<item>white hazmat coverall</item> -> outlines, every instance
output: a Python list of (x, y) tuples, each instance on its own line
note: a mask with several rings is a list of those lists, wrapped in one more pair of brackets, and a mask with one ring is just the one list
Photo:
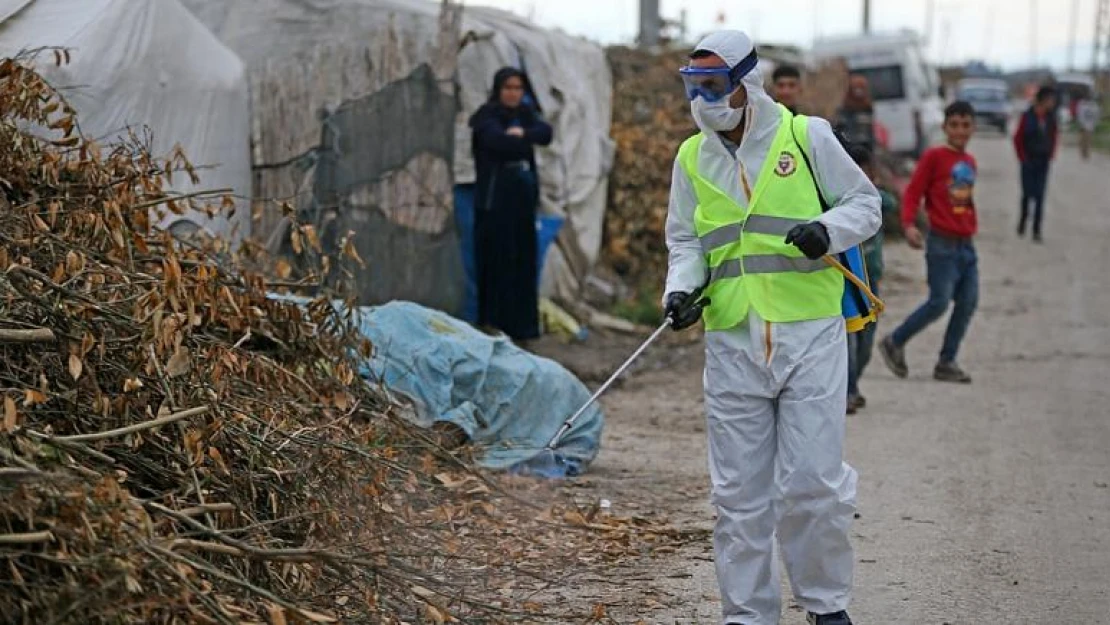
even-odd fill
[[(781, 610), (780, 581), (773, 545), (776, 534), (796, 599), (807, 611), (825, 615), (847, 609), (853, 578), (853, 555), (848, 534), (855, 512), (857, 474), (842, 458), (846, 408), (847, 358), (845, 323), (842, 316), (794, 323), (766, 323), (752, 308), (745, 323), (730, 330), (707, 332), (704, 379), (712, 498), (717, 514), (713, 543), (725, 624), (764, 625), (779, 623)], [(843, 150), (825, 119), (809, 118), (809, 156), (819, 188), (832, 208), (819, 218), (829, 233), (831, 254), (842, 252), (874, 235), (881, 225), (881, 200), (873, 184)], [(758, 68), (743, 79), (748, 101), (744, 117), (745, 132), (739, 146), (731, 146), (694, 114), (707, 137), (699, 156), (699, 171), (744, 208), (748, 206), (741, 175), (753, 190), (781, 120), (781, 108), (765, 93)], [(689, 292), (705, 283), (708, 271), (693, 223), (697, 200), (691, 182), (676, 159), (666, 229), (669, 263), (666, 292)], [(744, 34), (733, 31), (712, 34), (696, 48), (716, 53), (732, 67), (752, 51), (752, 43)]]

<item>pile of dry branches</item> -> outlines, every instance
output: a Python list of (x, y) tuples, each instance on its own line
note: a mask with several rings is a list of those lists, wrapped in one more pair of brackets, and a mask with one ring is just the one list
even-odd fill
[[(160, 161), (136, 138), (102, 149), (81, 136), (74, 111), (37, 73), (11, 59), (0, 61), (0, 535), (0, 616), (12, 623), (101, 623), (500, 622), (528, 612), (537, 621), (548, 610), (528, 597), (554, 582), (552, 570), (635, 555), (668, 538), (659, 528), (573, 510), (538, 511), (519, 505), (406, 426), (384, 396), (358, 376), (358, 359), (372, 349), (354, 330), (355, 325), (322, 299), (304, 307), (270, 298), (263, 276), (215, 265), (208, 252), (179, 244), (151, 228), (150, 209), (179, 210), (194, 200), (166, 192), (173, 175), (195, 175), (182, 154)], [(317, 247), (311, 229), (295, 229), (298, 247)], [(569, 623), (565, 610), (548, 618)]]
[(607, 56), (613, 72), (614, 94), (612, 135), (616, 143), (616, 155), (610, 179), (610, 199), (605, 221), (604, 260), (631, 286), (637, 289), (662, 289), (667, 254), (664, 239), (664, 231), (674, 159), (681, 142), (698, 131), (691, 117), (678, 69), (687, 63), (686, 54), (680, 51), (670, 51), (658, 54), (627, 48), (616, 47), (608, 49)]

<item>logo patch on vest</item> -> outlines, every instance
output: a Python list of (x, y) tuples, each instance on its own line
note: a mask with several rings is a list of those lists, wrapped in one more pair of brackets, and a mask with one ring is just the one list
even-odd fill
[(781, 152), (778, 158), (774, 170), (775, 174), (781, 177), (786, 177), (791, 175), (796, 171), (797, 167), (796, 161), (793, 155), (788, 152)]

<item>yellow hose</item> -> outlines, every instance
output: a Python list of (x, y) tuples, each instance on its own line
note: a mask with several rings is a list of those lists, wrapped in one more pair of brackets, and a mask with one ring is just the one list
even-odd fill
[(877, 313), (882, 313), (885, 309), (885, 304), (879, 297), (875, 295), (865, 283), (836, 259), (830, 255), (826, 255), (822, 258), (827, 264), (836, 269), (843, 274), (845, 278), (858, 288), (865, 294), (875, 307)]

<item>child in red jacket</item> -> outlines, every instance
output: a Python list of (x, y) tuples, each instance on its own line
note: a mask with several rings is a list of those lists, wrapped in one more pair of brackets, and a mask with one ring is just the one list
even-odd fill
[[(947, 140), (945, 145), (929, 149), (922, 156), (904, 193), (902, 209), (902, 221), (907, 241), (914, 249), (926, 248), (929, 298), (893, 332), (880, 342), (880, 352), (888, 366), (896, 376), (904, 378), (909, 374), (904, 354), (904, 345), (926, 327), (944, 315), (950, 302), (954, 303), (939, 360), (934, 370), (935, 380), (970, 383), (972, 378), (956, 364), (957, 352), (978, 303), (979, 285), (977, 256), (972, 237), (977, 233), (977, 218), (973, 196), (977, 167), (974, 157), (965, 150), (974, 130), (974, 110), (968, 102), (958, 101), (948, 106), (945, 112), (944, 130)], [(927, 240), (914, 223), (923, 200), (931, 229)]]

